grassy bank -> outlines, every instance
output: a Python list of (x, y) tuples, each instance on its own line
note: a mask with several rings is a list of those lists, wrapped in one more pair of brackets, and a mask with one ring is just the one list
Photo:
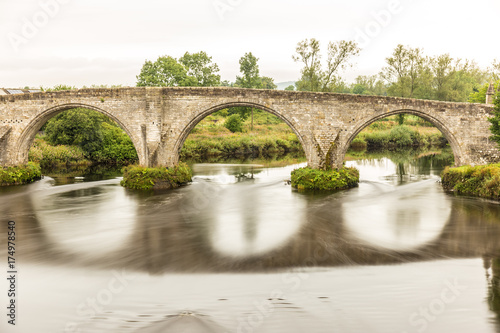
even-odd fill
[(258, 110), (254, 111), (253, 130), (251, 124), (251, 117), (241, 122), (241, 132), (232, 132), (225, 127), (225, 123), (228, 118), (227, 114), (227, 110), (222, 110), (207, 117), (203, 120), (193, 129), (185, 142), (181, 152), (181, 160), (207, 158), (218, 156), (231, 156), (248, 155), (263, 156), (278, 155), (292, 152), (296, 152), (304, 153), (299, 140), (289, 127), (278, 118), (266, 112)]
[(86, 158), (83, 149), (75, 145), (60, 145), (54, 146), (47, 143), (42, 135), (37, 135), (29, 152), (29, 161), (38, 163), (44, 167), (49, 167), (60, 165), (88, 165), (92, 162)]
[(345, 167), (338, 170), (320, 170), (304, 167), (292, 171), (291, 176), (291, 185), (300, 190), (336, 190), (352, 188), (357, 186), (359, 181), (359, 171), (354, 168), (349, 168)]
[(500, 164), (491, 164), (472, 167), (473, 166), (464, 166), (452, 168), (446, 168), (441, 175), (442, 180), (442, 184), (444, 188), (458, 194), (465, 195), (474, 196), (491, 199), (500, 200)]
[(11, 167), (0, 167), (0, 186), (20, 185), (30, 183), (41, 178), (41, 170), (39, 165), (30, 161), (27, 165)]
[(169, 168), (162, 167), (154, 168), (149, 168), (133, 165), (123, 168), (123, 180), (121, 181), (121, 185), (128, 188), (144, 190), (155, 189), (167, 189), (176, 188), (192, 180), (192, 172), (188, 165), (181, 162), (177, 166)]
[(360, 149), (364, 148), (373, 149), (385, 148), (406, 147), (424, 147), (433, 146), (442, 147), (446, 146), (447, 141), (439, 130), (434, 127), (426, 127), (411, 125), (399, 125), (392, 121), (382, 121), (380, 122), (375, 122), (358, 134), (351, 144), (352, 148)]

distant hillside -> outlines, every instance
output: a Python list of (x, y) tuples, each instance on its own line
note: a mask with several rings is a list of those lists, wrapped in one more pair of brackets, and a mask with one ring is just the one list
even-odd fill
[(283, 90), (287, 87), (291, 85), (294, 85), (295, 87), (295, 81), (286, 81), (288, 82), (284, 82), (276, 83), (278, 91), (279, 90)]

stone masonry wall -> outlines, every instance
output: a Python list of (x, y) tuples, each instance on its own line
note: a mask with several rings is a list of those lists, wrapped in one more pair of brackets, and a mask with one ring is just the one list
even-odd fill
[(480, 104), (443, 102), (387, 97), (324, 93), (296, 92), (269, 90), (240, 89), (219, 87), (213, 88), (190, 87), (186, 88), (137, 88), (93, 89), (0, 96), (0, 166), (27, 163), (27, 153), (36, 133), (46, 121), (58, 113), (73, 107), (84, 107), (102, 112), (118, 122), (131, 138), (137, 150), (141, 164), (151, 166), (176, 164), (184, 141), (193, 127), (210, 113), (231, 106), (252, 106), (273, 113), (285, 121), (299, 137), (311, 167), (341, 166), (346, 151), (353, 138), (365, 127), (375, 120), (398, 113), (409, 113), (421, 116), (435, 124), (446, 136), (454, 152), (456, 165), (471, 164), (482, 164), (500, 160), (497, 145), (489, 140), (490, 135), (488, 118), (492, 113), (492, 106)]

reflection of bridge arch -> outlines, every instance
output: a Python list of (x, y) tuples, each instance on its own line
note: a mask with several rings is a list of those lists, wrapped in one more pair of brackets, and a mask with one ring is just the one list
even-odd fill
[(189, 132), (198, 122), (212, 112), (231, 106), (250, 106), (269, 112), (283, 119), (297, 135), (306, 154), (309, 166), (316, 168), (328, 166), (341, 167), (347, 146), (359, 131), (375, 120), (399, 113), (409, 113), (418, 115), (434, 123), (446, 136), (453, 148), (457, 164), (482, 164), (498, 160), (500, 157), (495, 143), (489, 141), (490, 132), (488, 118), (492, 115), (493, 107), (484, 104), (456, 103), (378, 96), (247, 89), (216, 87), (182, 87), (142, 88), (93, 89), (0, 96), (0, 165), (13, 165), (26, 163), (29, 144), (35, 132), (50, 116), (69, 108), (80, 106), (104, 113), (119, 123), (131, 138), (139, 156), (141, 164), (150, 166), (173, 165), (179, 161), (179, 151)]
[(462, 149), (457, 139), (453, 133), (444, 122), (440, 119), (438, 114), (431, 114), (428, 112), (423, 112), (418, 110), (406, 109), (400, 109), (373, 116), (371, 115), (361, 119), (356, 125), (355, 130), (350, 133), (343, 148), (342, 155), (342, 160), (345, 155), (351, 143), (360, 132), (368, 126), (378, 120), (391, 116), (401, 114), (411, 114), (422, 118), (430, 122), (437, 127), (449, 142), (453, 152), (455, 160), (455, 165), (462, 165), (462, 158), (463, 154)]
[[(71, 265), (120, 267), (157, 273), (167, 270), (186, 271), (200, 270), (207, 271), (252, 270), (292, 267), (314, 264), (320, 266), (333, 266), (354, 264), (380, 264), (432, 260), (439, 258), (468, 258), (499, 252), (500, 226), (490, 221), (499, 217), (493, 214), (494, 205), (491, 214), (484, 214), (484, 209), (473, 200), (453, 198), (451, 214), (438, 236), (415, 249), (380, 249), (355, 239), (349, 235), (345, 219), (338, 211), (342, 208), (337, 197), (331, 195), (304, 208), (306, 221), (296, 233), (291, 233), (286, 240), (277, 239), (276, 246), (267, 247), (266, 251), (235, 257), (220, 254), (214, 246), (211, 234), (214, 229), (205, 223), (188, 220), (183, 210), (192, 206), (192, 200), (183, 201), (182, 197), (192, 195), (191, 191), (200, 190), (193, 186), (182, 189), (175, 197), (168, 200), (163, 196), (146, 197), (132, 194), (131, 200), (145, 200), (138, 205), (135, 222), (128, 225), (127, 232), (111, 247), (107, 247), (110, 252), (101, 252), (100, 260), (94, 260), (100, 254), (86, 246), (72, 250), (64, 243), (59, 243), (60, 238), (50, 234), (62, 229), (45, 227), (53, 219), (46, 215), (36, 216), (36, 204), (29, 204), (41, 198), (28, 199), (23, 195), (8, 197), (0, 202), (1, 207), (8, 207), (7, 215), (17, 218), (20, 228), (28, 228), (25, 234), (29, 234), (28, 245), (23, 252), (23, 262), (38, 262), (43, 255), (43, 260), (61, 265)], [(57, 186), (56, 191), (73, 191), (79, 185)], [(50, 198), (55, 206), (58, 202), (58, 196)], [(42, 191), (34, 191), (30, 196), (40, 195)], [(123, 188), (116, 186), (117, 190), (125, 192)], [(266, 228), (265, 222), (258, 227)], [(111, 233), (106, 236), (113, 240)]]

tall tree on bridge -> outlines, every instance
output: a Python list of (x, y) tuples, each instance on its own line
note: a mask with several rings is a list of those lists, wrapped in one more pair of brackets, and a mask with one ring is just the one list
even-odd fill
[[(268, 77), (261, 77), (260, 74), (258, 62), (259, 59), (249, 52), (239, 59), (241, 77), (237, 75), (234, 86), (243, 88), (266, 89), (276, 89), (277, 87), (272, 78)], [(234, 108), (228, 112), (231, 113), (246, 113), (247, 108)], [(250, 107), (251, 119), (251, 130), (253, 130), (253, 121), (254, 109)]]
[(146, 61), (143, 66), (140, 73), (137, 77), (137, 86), (157, 86), (161, 87), (172, 86), (219, 86), (221, 82), (218, 74), (219, 68), (217, 64), (212, 62), (212, 57), (209, 57), (204, 51), (191, 54), (187, 52), (178, 60), (170, 56), (161, 56), (154, 62)]
[(339, 71), (352, 66), (351, 58), (359, 54), (360, 50), (356, 42), (343, 40), (335, 42), (328, 43), (326, 67), (324, 70), (321, 63), (320, 44), (318, 40), (313, 39), (306, 39), (298, 43), (296, 50), (296, 55), (293, 56), (294, 61), (303, 63), (302, 75), (300, 80), (296, 82), (297, 90), (302, 91), (329, 92), (336, 91), (338, 86), (342, 86), (340, 77), (338, 75)]

